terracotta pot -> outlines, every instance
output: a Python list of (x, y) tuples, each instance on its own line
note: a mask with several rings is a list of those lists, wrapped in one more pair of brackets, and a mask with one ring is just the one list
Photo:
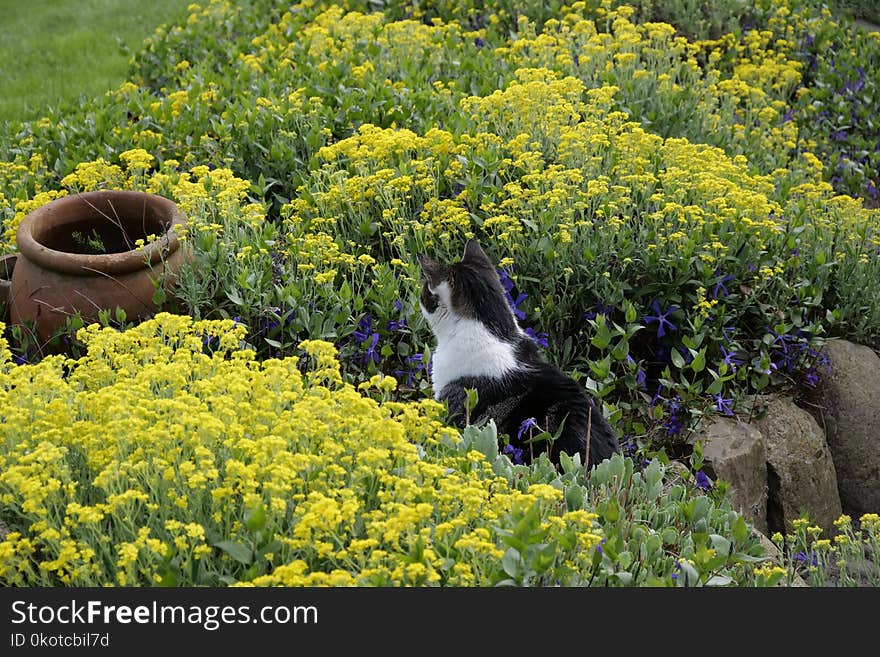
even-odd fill
[[(132, 191), (97, 191), (59, 198), (39, 208), (24, 218), (17, 232), (18, 255), (12, 277), (10, 295), (10, 319), (13, 324), (31, 322), (41, 342), (47, 341), (57, 329), (66, 326), (67, 318), (78, 312), (87, 324), (96, 321), (100, 310), (122, 308), (130, 321), (147, 318), (159, 310), (153, 300), (157, 281), (163, 280), (167, 291), (185, 257), (176, 237), (176, 228), (185, 222), (173, 201), (156, 195)], [(158, 236), (139, 249), (135, 246), (138, 240), (146, 240), (151, 235)]]

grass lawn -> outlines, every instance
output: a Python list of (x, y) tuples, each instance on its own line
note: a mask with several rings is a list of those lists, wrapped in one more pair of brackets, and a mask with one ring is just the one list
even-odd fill
[(40, 117), (48, 107), (75, 101), (82, 95), (92, 98), (121, 83), (125, 78), (131, 51), (136, 51), (144, 39), (163, 23), (180, 23), (190, 0), (156, 0), (146, 3), (139, 0), (34, 0), (28, 3), (17, 0), (0, 0), (0, 121), (36, 119)]

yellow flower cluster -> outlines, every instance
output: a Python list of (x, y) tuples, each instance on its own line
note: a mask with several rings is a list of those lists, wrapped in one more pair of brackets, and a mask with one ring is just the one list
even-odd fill
[[(245, 329), (231, 321), (194, 321), (188, 317), (162, 314), (123, 333), (91, 325), (79, 333), (88, 350), (79, 360), (52, 356), (35, 365), (11, 366), (5, 343), (0, 345), (0, 407), (5, 411), (0, 436), (0, 501), (20, 522), (0, 544), (0, 580), (5, 584), (133, 585), (154, 583), (167, 576), (165, 556), (174, 553), (183, 573), (197, 571), (196, 562), (227, 573), (235, 564), (206, 537), (247, 540), (246, 511), (261, 508), (276, 546), (266, 558), (263, 574), (251, 582), (259, 585), (484, 583), (504, 553), (495, 526), (507, 515), (538, 506), (549, 531), (577, 534), (576, 544), (565, 558), (576, 559), (600, 540), (593, 513), (560, 509), (561, 491), (545, 484), (521, 492), (496, 475), (481, 453), (438, 449), (458, 442), (458, 433), (437, 421), (441, 406), (430, 399), (417, 403), (375, 402), (341, 381), (335, 347), (319, 340), (299, 344), (305, 358), (257, 361), (240, 346)], [(381, 390), (394, 390), (394, 378), (378, 377), (369, 383)]]

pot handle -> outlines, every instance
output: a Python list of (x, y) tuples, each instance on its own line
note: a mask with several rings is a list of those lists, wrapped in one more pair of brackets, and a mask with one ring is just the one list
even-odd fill
[(0, 303), (9, 304), (11, 297), (11, 290), (12, 276), (17, 258), (17, 254), (8, 254), (0, 257)]

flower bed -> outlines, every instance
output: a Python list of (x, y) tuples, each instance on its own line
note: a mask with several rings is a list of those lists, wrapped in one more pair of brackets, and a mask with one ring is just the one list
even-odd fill
[[(222, 319), (237, 338), (227, 362), (254, 374), (276, 366), (293, 375), (304, 344), (334, 344), (338, 388), (303, 379), (304, 390), (322, 391), (341, 418), (354, 403), (368, 424), (384, 413), (417, 445), (424, 424), (443, 420), (428, 403), (431, 336), (418, 311), (418, 252), (454, 259), (468, 236), (477, 235), (496, 262), (519, 321), (553, 359), (599, 397), (630, 451), (687, 457), (685, 437), (705, 413), (751, 413), (755, 392), (815, 386), (825, 364), (818, 350), (826, 336), (843, 336), (873, 345), (880, 341), (880, 296), (864, 294), (880, 281), (879, 213), (841, 191), (870, 198), (877, 176), (869, 110), (877, 87), (866, 71), (880, 49), (876, 36), (860, 35), (830, 63), (819, 54), (851, 33), (806, 1), (763, 0), (742, 14), (724, 2), (686, 37), (676, 28), (687, 2), (665, 4), (668, 23), (652, 21), (652, 3), (583, 2), (463, 3), (432, 3), (429, 11), (401, 2), (376, 13), (368, 3), (213, 2), (191, 6), (187, 24), (160, 29), (133, 61), (131, 80), (100, 99), (9, 130), (0, 140), (0, 252), (15, 252), (14, 233), (24, 215), (60, 195), (108, 187), (151, 191), (174, 199), (190, 220), (184, 244), (194, 255), (167, 307), (198, 321)], [(335, 583), (493, 583), (525, 572), (499, 535), (470, 518), (438, 548), (447, 510), (430, 498), (431, 513), (412, 523), (413, 535), (429, 534), (405, 550), (433, 550), (418, 577), (400, 570), (400, 561), (354, 562), (347, 540), (380, 540), (360, 526), (342, 542), (310, 536), (322, 554), (285, 542), (308, 507), (303, 490), (283, 489), (297, 510), (271, 519), (272, 497), (237, 499), (226, 523), (193, 514), (188, 488), (174, 488), (181, 514), (144, 520), (148, 534), (105, 535), (137, 557), (129, 563), (76, 535), (64, 546), (83, 555), (77, 571), (39, 568), (61, 556), (28, 556), (28, 574), (8, 581), (152, 583), (156, 576), (182, 582), (318, 583), (335, 572)], [(443, 444), (431, 458), (452, 460), (480, 481), (500, 515), (534, 512), (547, 533), (536, 544), (567, 545), (565, 557), (535, 571), (541, 583), (596, 581), (610, 551), (564, 538), (567, 512), (580, 533), (610, 538), (600, 496), (561, 511), (559, 499), (512, 501), (524, 476), (540, 486), (556, 480), (553, 473), (489, 474), (460, 447), (479, 433)], [(688, 581), (708, 582), (715, 545), (703, 538), (685, 555), (683, 544), (659, 552), (692, 560), (660, 560), (650, 576), (613, 564), (633, 582), (673, 581), (674, 565), (697, 568)], [(7, 329), (13, 362), (35, 364), (21, 372), (63, 372), (53, 385), (73, 394), (66, 371), (20, 326)], [(94, 349), (107, 337), (73, 318), (62, 336), (81, 376), (110, 367)], [(57, 443), (43, 441), (58, 468), (79, 453), (94, 478), (106, 467), (91, 450)], [(97, 508), (122, 489), (78, 499), (75, 485), (51, 512), (61, 533), (70, 503)], [(482, 526), (489, 561), (478, 565), (450, 549)], [(15, 513), (16, 555), (46, 528)], [(289, 436), (283, 449), (332, 467), (318, 447)], [(121, 338), (132, 380), (153, 376), (135, 348)], [(199, 451), (208, 469), (226, 462), (229, 446), (208, 442)], [(15, 464), (28, 434), (22, 418), (3, 458)], [(756, 582), (742, 558), (721, 581)], [(684, 487), (677, 502), (725, 505)], [(165, 498), (138, 487), (138, 504), (167, 507)], [(192, 348), (181, 352), (180, 367), (206, 367)], [(331, 423), (319, 442), (322, 449), (345, 428)], [(196, 498), (223, 506), (205, 491), (226, 485), (209, 480)], [(356, 391), (360, 385), (385, 402), (373, 408)], [(367, 552), (398, 554), (382, 542), (361, 548)], [(346, 491), (364, 484), (346, 469)], [(126, 318), (110, 314), (103, 323), (123, 328)], [(462, 564), (458, 573), (437, 566), (445, 559)], [(184, 539), (188, 521), (204, 528)], [(162, 387), (146, 389), (160, 401)]]
[[(0, 373), (0, 407), (5, 408), (0, 455), (0, 504), (12, 531), (0, 543), (0, 580), (6, 585), (215, 585), (235, 583), (263, 585), (440, 585), (660, 583), (697, 583), (764, 580), (752, 570), (757, 547), (740, 515), (681, 484), (663, 492), (663, 467), (656, 461), (641, 474), (620, 456), (595, 470), (587, 487), (579, 461), (570, 462), (561, 476), (545, 458), (532, 470), (511, 464), (499, 451), (493, 431), (471, 428), (462, 436), (439, 421), (441, 406), (430, 400), (406, 404), (380, 400), (395, 388), (391, 377), (361, 386), (381, 398), (375, 401), (343, 382), (333, 345), (319, 341), (301, 342), (302, 358), (255, 360), (253, 350), (239, 349), (245, 328), (230, 321), (196, 321), (164, 313), (125, 333), (94, 325), (80, 331), (88, 353), (75, 361), (52, 355), (36, 365), (12, 366), (4, 344)], [(626, 481), (632, 504), (622, 511), (617, 498)], [(644, 552), (649, 564), (634, 559)]]

